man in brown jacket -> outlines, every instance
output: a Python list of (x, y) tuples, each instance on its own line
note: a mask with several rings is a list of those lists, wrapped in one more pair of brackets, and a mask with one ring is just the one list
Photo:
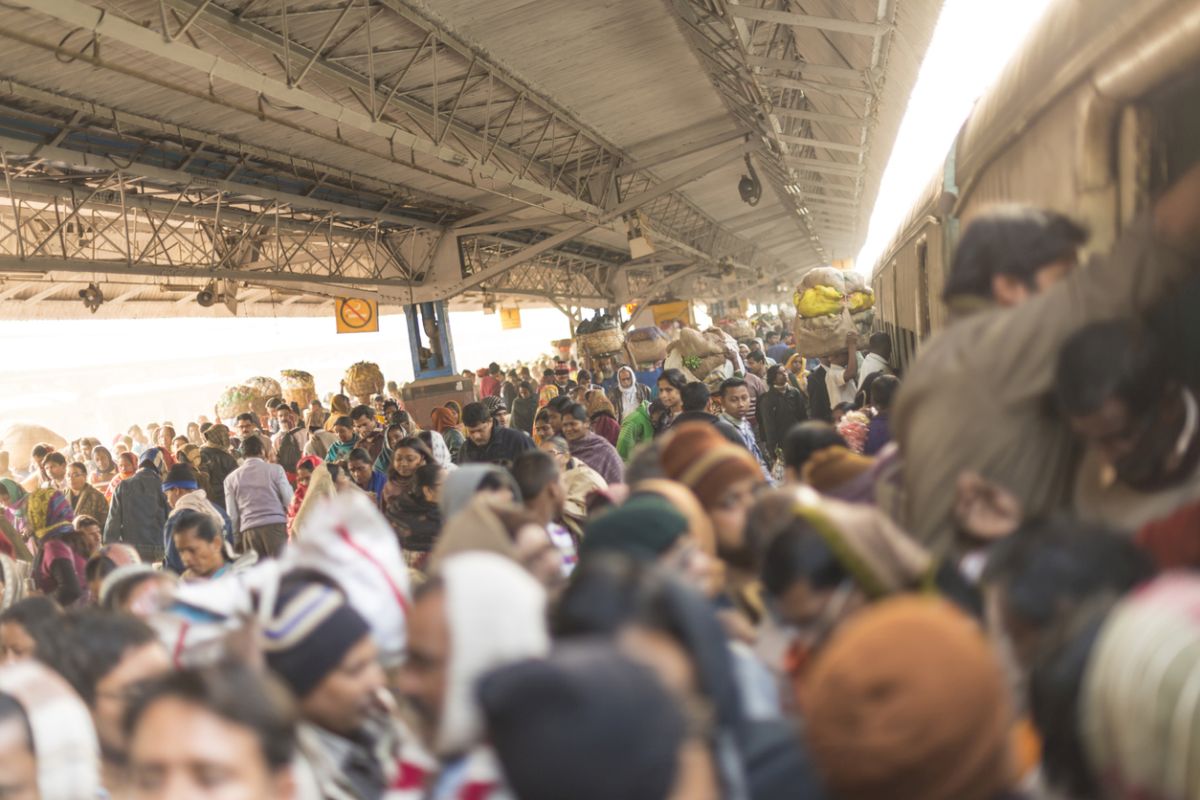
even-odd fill
[(1028, 208), (1002, 208), (980, 217), (966, 230), (956, 253), (944, 295), (953, 315), (952, 323), (926, 343), (901, 388), (892, 416), (892, 428), (904, 458), (905, 524), (914, 536), (938, 555), (958, 556), (965, 549), (956, 537), (954, 514), (957, 480), (971, 471), (1013, 493), (1027, 516), (1041, 515), (1063, 506), (1069, 497), (1075, 454), (1071, 432), (1049, 403), (1059, 349), (1072, 332), (1093, 321), (1141, 314), (1200, 265), (1200, 167), (1194, 167), (1156, 203), (1152, 213), (1129, 227), (1110, 253), (1076, 270), (1077, 251), (1086, 239), (1084, 230), (1059, 214)]

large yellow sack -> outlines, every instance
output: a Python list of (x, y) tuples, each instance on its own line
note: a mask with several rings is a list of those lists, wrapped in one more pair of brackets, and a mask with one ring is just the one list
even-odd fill
[(835, 287), (819, 285), (805, 289), (802, 293), (797, 292), (794, 297), (794, 304), (800, 316), (809, 318), (837, 314), (841, 311), (843, 295)]
[(792, 299), (799, 317), (810, 318), (840, 315), (844, 304), (848, 306), (851, 313), (863, 312), (874, 306), (874, 293), (863, 277), (855, 272), (846, 272), (829, 267), (818, 267), (802, 275)]

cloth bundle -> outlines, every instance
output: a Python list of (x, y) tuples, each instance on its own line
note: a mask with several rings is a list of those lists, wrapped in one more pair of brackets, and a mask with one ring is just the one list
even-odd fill
[(683, 369), (698, 381), (706, 381), (714, 371), (725, 371), (726, 363), (726, 334), (716, 329), (702, 333), (691, 328), (684, 327), (679, 332), (679, 337), (667, 347), (668, 355), (664, 366)]
[(656, 326), (633, 329), (626, 338), (626, 347), (635, 364), (654, 364), (666, 359), (669, 339), (663, 331)]
[(794, 326), (797, 351), (809, 356), (824, 356), (843, 348), (848, 334), (856, 332), (863, 336), (869, 335), (873, 321), (874, 294), (859, 274), (828, 267), (811, 269), (802, 277), (793, 298), (797, 314)]

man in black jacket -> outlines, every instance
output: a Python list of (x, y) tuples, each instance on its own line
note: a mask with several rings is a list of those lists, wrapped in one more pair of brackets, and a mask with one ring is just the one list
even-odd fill
[[(803, 394), (789, 383), (786, 369), (781, 364), (770, 367), (767, 373), (768, 391), (759, 398), (756, 411), (766, 450), (764, 455), (773, 462), (789, 430), (795, 425), (808, 419), (808, 411)], [(813, 382), (810, 375), (810, 388)]]
[(502, 427), (494, 422), (490, 411), (483, 403), (475, 402), (467, 405), (463, 410), (462, 421), (467, 433), (467, 440), (463, 445), (460, 457), (460, 463), (491, 463), (508, 467), (521, 452), (536, 449), (536, 445), (528, 434), (513, 428)]
[(164, 525), (170, 510), (161, 487), (165, 464), (161, 450), (152, 448), (142, 454), (138, 472), (121, 482), (114, 491), (104, 531), (104, 542), (108, 544), (119, 542), (133, 546), (144, 563), (159, 563), (164, 557)]

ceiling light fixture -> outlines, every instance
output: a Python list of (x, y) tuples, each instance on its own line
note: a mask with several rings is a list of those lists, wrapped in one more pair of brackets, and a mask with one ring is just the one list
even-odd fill
[(91, 283), (84, 289), (79, 290), (78, 295), (81, 299), (85, 307), (87, 308), (94, 314), (105, 300), (104, 296), (99, 286), (95, 283)]

